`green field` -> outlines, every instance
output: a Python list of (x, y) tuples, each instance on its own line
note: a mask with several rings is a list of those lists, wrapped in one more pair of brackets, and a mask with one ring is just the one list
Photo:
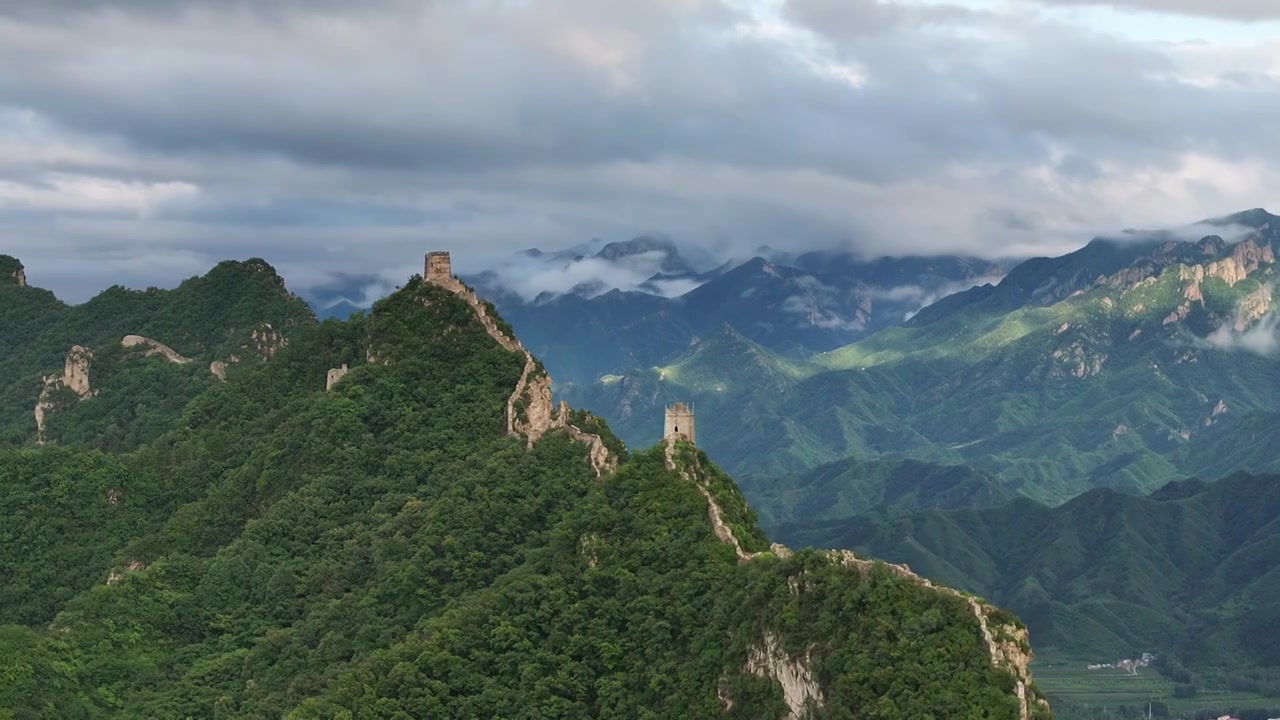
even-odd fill
[(1139, 668), (1137, 675), (1114, 669), (1088, 670), (1084, 661), (1070, 660), (1047, 652), (1040, 655), (1031, 668), (1037, 684), (1048, 697), (1058, 720), (1080, 720), (1097, 717), (1134, 717), (1120, 713), (1122, 707), (1139, 710), (1144, 718), (1147, 702), (1162, 703), (1169, 709), (1168, 717), (1191, 717), (1198, 710), (1212, 710), (1220, 712), (1236, 709), (1280, 707), (1280, 698), (1266, 698), (1258, 694), (1206, 690), (1202, 689), (1194, 699), (1178, 699), (1173, 696), (1174, 684), (1150, 668)]

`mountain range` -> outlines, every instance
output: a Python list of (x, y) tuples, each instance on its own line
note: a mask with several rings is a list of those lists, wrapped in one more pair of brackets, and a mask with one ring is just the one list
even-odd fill
[(351, 320), (319, 322), (262, 259), (225, 263), (171, 291), (111, 289), (82, 306), (68, 306), (27, 282), (20, 262), (0, 257), (0, 400), (0, 508), (0, 716), (19, 718), (649, 717), (662, 718), (934, 717), (1050, 718), (1049, 708), (1030, 678), (1028, 634), (1016, 618), (980, 600), (846, 551), (791, 550), (767, 541), (741, 492), (704, 452), (681, 440), (630, 450), (589, 412), (551, 403), (550, 377), (494, 308), (449, 275), (417, 277)]
[[(1211, 235), (1187, 241), (1168, 233), (1146, 233), (1123, 239), (1098, 239), (1064, 257), (1031, 259), (1011, 269), (1001, 283), (984, 285), (943, 298), (904, 322), (837, 349), (804, 357), (787, 356), (725, 324), (665, 365), (605, 376), (591, 385), (565, 387), (566, 397), (600, 411), (628, 442), (652, 442), (660, 428), (648, 418), (672, 401), (694, 401), (698, 411), (700, 441), (711, 453), (732, 458), (727, 465), (762, 504), (764, 515), (784, 518), (807, 488), (832, 473), (820, 466), (854, 457), (864, 463), (912, 459), (944, 466), (967, 465), (1002, 490), (975, 494), (993, 503), (1010, 493), (1055, 505), (1096, 486), (1146, 494), (1175, 478), (1277, 470), (1273, 419), (1280, 408), (1274, 285), (1280, 219), (1259, 210), (1212, 222), (1233, 238)], [(770, 507), (767, 496), (793, 498)]]
[(1145, 497), (1096, 488), (1053, 509), (1024, 498), (989, 509), (926, 510), (894, 517), (868, 513), (851, 520), (797, 522), (781, 526), (776, 535), (786, 542), (847, 547), (909, 565), (924, 575), (1006, 604), (1026, 620), (1039, 647), (1097, 661), (1152, 653), (1167, 658), (1165, 670), (1185, 684), (1195, 682), (1183, 664), (1217, 685), (1280, 697), (1280, 638), (1274, 630), (1280, 609), (1280, 476), (1238, 474), (1210, 483), (1194, 480), (1171, 483)]
[[(559, 385), (588, 384), (603, 376), (666, 364), (725, 324), (785, 357), (803, 357), (842, 346), (875, 331), (896, 324), (936, 298), (1000, 277), (1002, 265), (974, 258), (954, 256), (863, 259), (850, 252), (818, 251), (790, 254), (762, 246), (751, 257), (711, 260), (701, 252), (696, 260), (687, 259), (679, 245), (666, 237), (642, 236), (625, 241), (587, 243), (561, 251), (526, 250), (493, 270), (461, 276), (483, 297), (495, 304), (534, 352), (545, 360)], [(360, 296), (364, 291), (357, 285), (369, 279), (353, 279), (350, 288), (328, 288), (312, 300), (321, 316), (346, 317), (357, 306), (334, 298)]]

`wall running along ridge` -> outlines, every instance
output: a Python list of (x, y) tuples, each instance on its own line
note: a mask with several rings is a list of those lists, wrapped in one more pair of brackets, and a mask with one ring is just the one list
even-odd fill
[(508, 435), (525, 437), (529, 448), (551, 429), (564, 429), (571, 438), (588, 446), (590, 462), (598, 477), (616, 471), (618, 460), (607, 448), (600, 437), (569, 424), (569, 406), (562, 401), (558, 416), (553, 412), (551, 378), (519, 341), (503, 332), (489, 312), (487, 307), (472, 290), (451, 276), (431, 272), (426, 281), (451, 292), (466, 302), (471, 307), (487, 334), (506, 350), (523, 355), (525, 364), (515, 389), (508, 400), (506, 410)]
[(148, 357), (160, 355), (173, 364), (186, 364), (192, 361), (178, 353), (168, 346), (155, 340), (140, 335), (127, 335), (121, 339), (121, 345), (126, 348), (145, 347), (144, 356)]
[[(1018, 699), (1020, 720), (1030, 720), (1033, 706), (1049, 707), (1043, 697), (1032, 698), (1031, 686), (1029, 639), (1026, 629), (1002, 624), (993, 632), (990, 615), (995, 609), (976, 598), (918, 576), (905, 565), (885, 563), (859, 558), (850, 550), (825, 551), (830, 561), (866, 574), (878, 565), (920, 586), (960, 598), (966, 602), (977, 621), (994, 668), (1010, 673), (1015, 678), (1015, 693)], [(776, 680), (782, 687), (790, 712), (786, 720), (800, 720), (810, 706), (821, 707), (824, 701), (821, 689), (813, 679), (808, 653), (802, 658), (788, 658), (776, 638), (766, 631), (763, 643), (751, 649), (744, 671)], [(696, 457), (691, 455), (687, 470), (676, 463), (677, 443), (664, 440), (667, 467), (694, 485), (707, 500), (709, 520), (716, 538), (734, 547), (739, 563), (746, 563), (767, 553), (745, 551), (724, 517), (724, 513), (709, 490)], [(774, 543), (767, 552), (783, 559), (793, 554), (787, 547)]]

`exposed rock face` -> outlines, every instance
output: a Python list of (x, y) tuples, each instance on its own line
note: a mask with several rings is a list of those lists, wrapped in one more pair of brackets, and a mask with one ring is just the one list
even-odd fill
[(26, 287), (27, 283), (24, 268), (19, 261), (12, 270), (11, 277), (14, 283), (19, 287)]
[(1240, 332), (1244, 331), (1253, 323), (1268, 313), (1271, 309), (1273, 288), (1268, 284), (1245, 296), (1239, 301), (1233, 327), (1235, 331)]
[(65, 361), (63, 379), (64, 386), (72, 390), (82, 399), (89, 397), (92, 393), (89, 375), (93, 354), (89, 349), (77, 345), (72, 347)]
[(1162, 320), (1162, 325), (1166, 326), (1172, 324), (1180, 322), (1186, 318), (1190, 313), (1191, 308), (1188, 304), (1184, 303), (1177, 308)]
[(1204, 278), (1204, 266), (1198, 265), (1194, 266), (1180, 266), (1178, 269), (1178, 279), (1188, 283), (1184, 288), (1183, 294), (1185, 299), (1189, 302), (1203, 302), (1203, 296), (1201, 285)]
[(59, 407), (52, 395), (61, 388), (68, 388), (81, 400), (95, 394), (90, 383), (89, 373), (93, 355), (89, 349), (77, 345), (72, 347), (66, 358), (62, 375), (48, 375), (43, 378), (44, 386), (34, 410), (34, 415), (37, 428), (37, 444), (43, 444), (46, 439), (47, 416)]
[(330, 390), (349, 372), (349, 368), (345, 363), (339, 368), (333, 368), (328, 371), (326, 381), (326, 391)]
[(210, 371), (212, 375), (222, 382), (226, 382), (226, 375), (227, 363), (220, 361), (213, 361), (210, 365)]
[(797, 720), (807, 716), (809, 710), (822, 708), (824, 701), (822, 693), (812, 675), (808, 653), (804, 658), (789, 658), (774, 633), (765, 631), (763, 646), (755, 646), (750, 648), (745, 672), (774, 679), (782, 688), (784, 697), (789, 709), (787, 720)]
[(121, 346), (128, 348), (143, 347), (145, 356), (149, 357), (158, 355), (175, 364), (186, 364), (192, 362), (189, 358), (184, 357), (168, 346), (155, 340), (137, 335), (128, 335), (121, 339)]
[(109, 586), (117, 584), (129, 573), (144, 570), (148, 567), (145, 563), (137, 560), (130, 560), (126, 565), (120, 568), (113, 569), (109, 574), (105, 582)]
[(1205, 269), (1206, 276), (1218, 277), (1232, 286), (1243, 280), (1263, 263), (1275, 263), (1274, 252), (1269, 244), (1259, 245), (1256, 238), (1250, 238), (1235, 245), (1229, 257), (1210, 263)]
[(287, 339), (275, 330), (270, 323), (264, 323), (251, 333), (250, 339), (251, 345), (247, 347), (266, 360), (273, 358), (277, 351), (287, 345)]
[(1053, 352), (1050, 357), (1052, 361), (1044, 372), (1051, 378), (1061, 378), (1072, 377), (1080, 379), (1099, 374), (1102, 370), (1108, 357), (1106, 354), (1095, 349), (1083, 338), (1074, 338)]

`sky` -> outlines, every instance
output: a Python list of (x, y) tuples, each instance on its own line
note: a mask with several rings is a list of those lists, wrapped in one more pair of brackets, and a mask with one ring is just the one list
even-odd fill
[(510, 0), (138, 0), (9, 0), (0, 7), (0, 252), (22, 258), (30, 281), (79, 302), (111, 284), (172, 286), (226, 258), (265, 257), (300, 291), (329, 284), (337, 272), (399, 280), (419, 269), (426, 250), (449, 249), (460, 273), (480, 269), (524, 247), (552, 249), (655, 232), (727, 257), (764, 244), (781, 249), (848, 248), (868, 255), (958, 253), (997, 257), (1062, 254), (1101, 232), (1178, 225), (1254, 207), (1280, 208), (1280, 3), (1273, 0)]

